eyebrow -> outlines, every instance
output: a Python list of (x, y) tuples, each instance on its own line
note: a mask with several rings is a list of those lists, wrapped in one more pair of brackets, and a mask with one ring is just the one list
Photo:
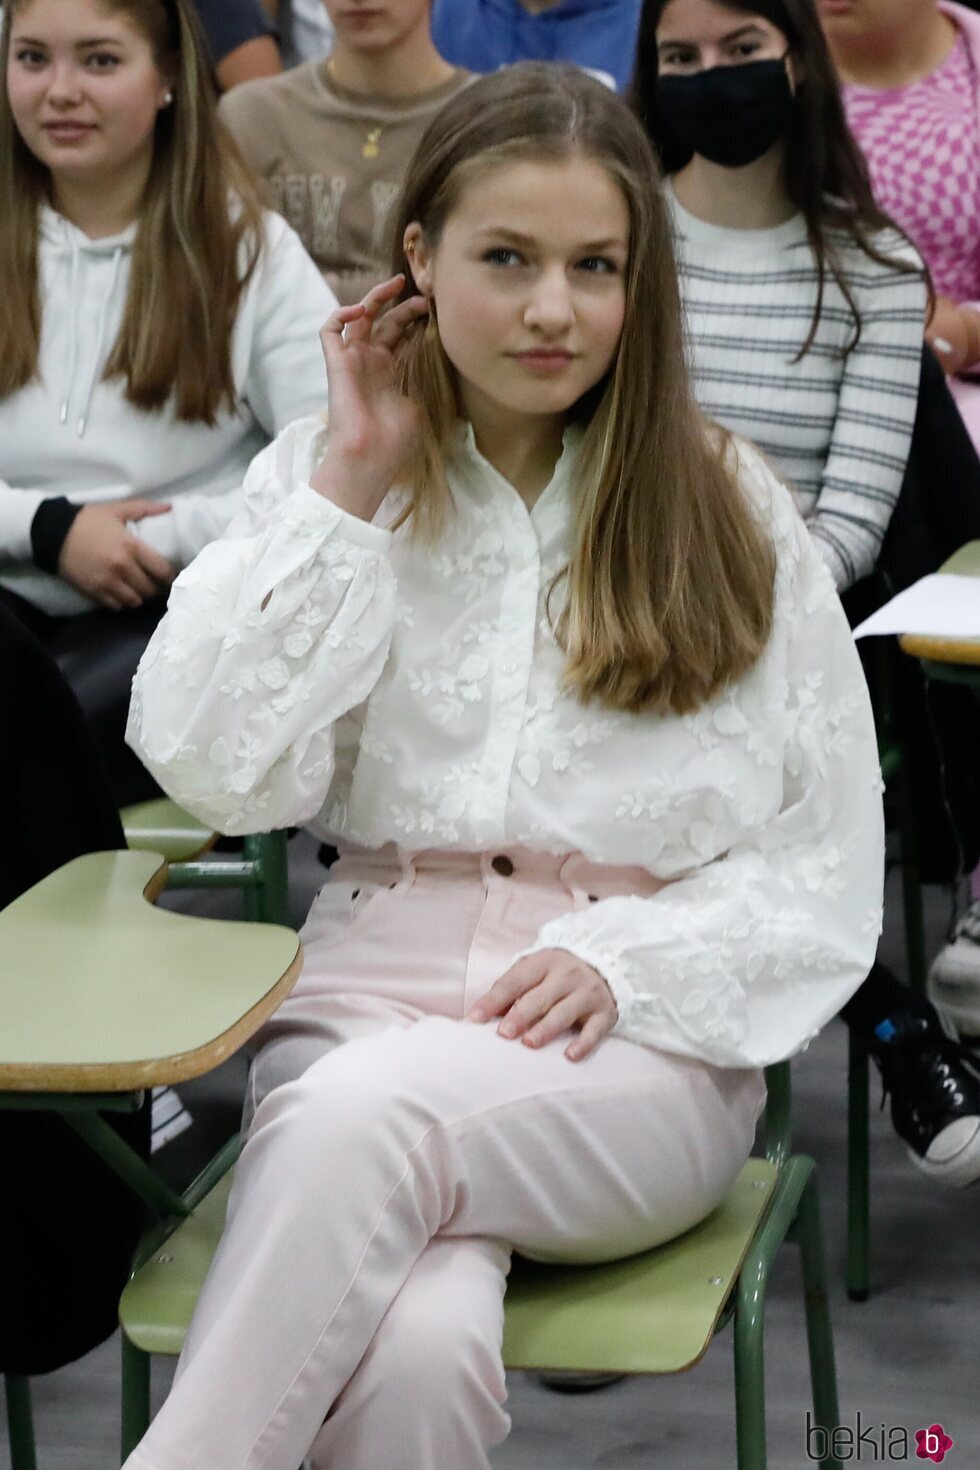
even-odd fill
[[(753, 33), (761, 35), (765, 34), (761, 27), (752, 21), (721, 37), (719, 44), (723, 45), (736, 40), (748, 34)], [(693, 47), (698, 44), (694, 41), (679, 39), (667, 39), (658, 44), (658, 51), (671, 46), (688, 46)]]
[[(508, 240), (518, 245), (533, 246), (537, 243), (532, 237), (504, 226), (487, 226), (478, 231), (480, 235)], [(592, 253), (617, 248), (624, 250), (628, 249), (626, 242), (619, 237), (611, 237), (601, 240), (583, 243), (576, 248), (586, 253)]]
[[(102, 38), (85, 39), (75, 43), (76, 49), (84, 49), (107, 45), (120, 46), (124, 44), (118, 37), (106, 37)], [(27, 44), (43, 48), (48, 44), (45, 40), (19, 34), (14, 34), (12, 38), (12, 44)]]

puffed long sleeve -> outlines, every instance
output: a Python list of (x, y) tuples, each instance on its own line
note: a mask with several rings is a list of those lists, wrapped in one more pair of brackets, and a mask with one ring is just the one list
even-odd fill
[(168, 611), (149, 644), (135, 677), (127, 740), (166, 792), (178, 803), (220, 831), (243, 833), (303, 823), (319, 811), (334, 769), (334, 722), (368, 697), (384, 666), (394, 623), (395, 583), (388, 556), (389, 533), (345, 513), (310, 488), (309, 420), (285, 432), (251, 464), (244, 486), (245, 507), (225, 538), (206, 547), (173, 585)]
[[(638, 1042), (728, 1067), (757, 1067), (781, 1060), (804, 1048), (864, 980), (873, 962), (880, 928), (884, 859), (880, 768), (867, 690), (851, 635), (827, 571), (799, 528), (797, 565), (779, 616), (789, 618), (784, 659), (786, 704), (768, 715), (775, 728), (782, 726), (782, 801), (778, 813), (716, 860), (673, 881), (651, 898), (610, 898), (545, 925), (532, 951), (556, 947), (572, 952), (604, 976), (620, 1009), (616, 1032)], [(736, 702), (721, 707), (729, 726), (739, 718)]]

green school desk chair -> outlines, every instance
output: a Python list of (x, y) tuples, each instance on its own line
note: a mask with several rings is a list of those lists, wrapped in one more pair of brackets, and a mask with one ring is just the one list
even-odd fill
[[(167, 881), (167, 867), (154, 852), (96, 852), (71, 861), (23, 894), (0, 913), (0, 1108), (54, 1110), (93, 1148), (161, 1220), (179, 1218), (190, 1208), (108, 1124), (103, 1114), (138, 1110), (151, 1086), (183, 1081), (212, 1069), (244, 1044), (290, 991), (301, 966), (297, 934), (278, 925), (196, 918), (152, 907)], [(12, 1470), (36, 1470), (28, 1379), (5, 1375)], [(229, 1165), (223, 1156), (206, 1177), (213, 1182)]]
[[(789, 1153), (790, 1111), (789, 1064), (767, 1069), (769, 1095), (765, 1118), (766, 1157), (750, 1159), (716, 1212), (692, 1230), (652, 1252), (600, 1266), (554, 1267), (515, 1260), (505, 1299), (504, 1362), (511, 1369), (659, 1374), (683, 1371), (700, 1360), (715, 1334), (733, 1318), (738, 1470), (764, 1470), (767, 1465), (763, 1343), (763, 1318), (767, 1280), (780, 1244), (792, 1237), (801, 1247), (804, 1303), (815, 1421), (829, 1430), (839, 1422), (836, 1374), (826, 1290), (815, 1166), (810, 1158)], [(123, 1459), (141, 1438), (149, 1423), (150, 1354), (180, 1352), (195, 1301), (222, 1231), (231, 1179), (230, 1172), (215, 1186), (213, 1173), (191, 1188), (190, 1213), (168, 1233), (165, 1228), (148, 1239), (119, 1306), (123, 1335)], [(825, 1470), (840, 1470), (828, 1447)]]

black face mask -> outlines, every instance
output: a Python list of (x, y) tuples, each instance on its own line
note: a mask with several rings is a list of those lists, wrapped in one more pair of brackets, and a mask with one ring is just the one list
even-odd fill
[(783, 58), (710, 68), (686, 75), (664, 75), (657, 78), (657, 98), (659, 117), (668, 143), (724, 167), (743, 167), (757, 160), (786, 133), (794, 98)]

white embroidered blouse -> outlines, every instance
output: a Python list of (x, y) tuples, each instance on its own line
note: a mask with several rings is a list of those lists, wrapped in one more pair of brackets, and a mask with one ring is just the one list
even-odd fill
[(245, 510), (223, 539), (210, 544), (180, 576), (136, 676), (127, 739), (174, 800), (223, 832), (240, 833), (299, 824), (358, 845), (483, 850), (517, 844), (619, 865), (639, 864), (670, 884), (650, 898), (611, 897), (545, 924), (534, 947), (569, 950), (605, 976), (619, 1008), (617, 1032), (638, 1042), (730, 1067), (762, 1066), (800, 1050), (851, 995), (871, 967), (881, 922), (883, 826), (876, 742), (863, 673), (834, 586), (784, 488), (747, 445), (738, 450), (743, 488), (771, 525), (778, 556), (775, 623), (768, 649), (747, 676), (690, 717), (665, 717), (584, 706), (560, 689), (563, 660), (544, 605), (547, 589), (569, 553), (579, 431), (569, 431), (552, 479), (532, 510), (477, 451), (470, 427), (461, 425), (449, 477), (456, 510), (436, 550), (416, 546), (404, 527), (389, 531), (404, 498), (393, 489), (372, 525), (342, 511), (308, 485), (325, 447), (322, 419), (296, 422), (254, 460), (245, 483)]

